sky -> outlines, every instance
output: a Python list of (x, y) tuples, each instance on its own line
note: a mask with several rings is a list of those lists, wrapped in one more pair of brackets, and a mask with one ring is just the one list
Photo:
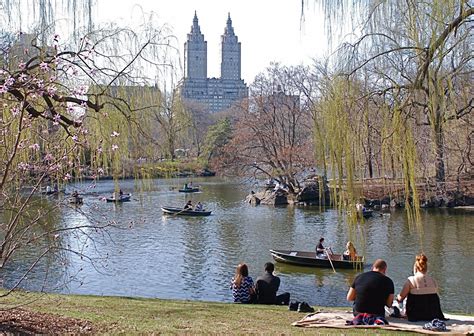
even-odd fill
[(323, 17), (318, 6), (311, 3), (304, 8), (304, 20), (301, 22), (301, 0), (97, 0), (96, 14), (99, 22), (110, 22), (133, 24), (143, 12), (156, 14), (158, 24), (165, 24), (169, 26), (178, 40), (181, 58), (184, 56), (184, 43), (190, 31), (195, 10), (198, 17), (201, 30), (207, 42), (208, 54), (208, 77), (220, 77), (220, 40), (225, 28), (228, 15), (230, 13), (235, 33), (241, 43), (242, 57), (242, 78), (247, 84), (251, 84), (257, 74), (263, 71), (273, 62), (279, 62), (283, 65), (288, 65), (310, 64), (313, 57), (321, 57), (327, 54), (327, 40), (324, 33), (324, 26)]

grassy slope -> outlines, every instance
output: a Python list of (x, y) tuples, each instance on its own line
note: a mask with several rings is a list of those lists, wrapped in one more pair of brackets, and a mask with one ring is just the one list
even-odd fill
[[(114, 297), (63, 295), (28, 293), (16, 293), (3, 298), (0, 302), (0, 307), (4, 308), (26, 303), (25, 309), (64, 316), (89, 320), (96, 326), (95, 330), (101, 334), (241, 334), (274, 335), (324, 334), (359, 334), (374, 333), (374, 330), (368, 331), (364, 330), (299, 328), (291, 326), (292, 322), (302, 318), (305, 314), (292, 311), (288, 311), (287, 307), (278, 306), (244, 305), (210, 302)], [(400, 334), (400, 332), (390, 332), (378, 330), (376, 334)]]

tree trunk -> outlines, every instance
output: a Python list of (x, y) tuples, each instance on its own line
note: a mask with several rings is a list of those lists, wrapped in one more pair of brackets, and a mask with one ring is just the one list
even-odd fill
[(444, 137), (441, 126), (439, 126), (435, 128), (435, 165), (436, 173), (435, 177), (437, 182), (445, 182), (445, 175), (444, 152)]

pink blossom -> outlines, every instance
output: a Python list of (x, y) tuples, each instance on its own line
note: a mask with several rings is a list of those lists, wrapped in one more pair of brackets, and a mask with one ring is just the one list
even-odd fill
[(87, 102), (86, 101), (82, 101), (82, 103), (80, 104), (83, 108), (87, 108)]
[(19, 79), (21, 82), (25, 82), (28, 78), (27, 74), (23, 73), (21, 75), (20, 73)]
[(65, 177), (64, 175), (64, 180), (68, 181), (69, 180), (70, 180), (72, 176), (68, 173), (66, 173)]
[(44, 71), (48, 71), (49, 68), (47, 63), (43, 62), (42, 61), (39, 65), (40, 69)]
[(114, 151), (116, 150), (120, 147), (117, 146), (119, 145), (113, 144), (111, 148), (113, 152)]
[(104, 152), (103, 151), (102, 147), (98, 147), (100, 148), (97, 148), (97, 152), (100, 153)]
[(21, 170), (25, 171), (29, 170), (30, 166), (29, 164), (24, 162), (20, 162), (18, 165), (18, 169)]
[(67, 112), (70, 113), (74, 112), (74, 107), (71, 105), (70, 104), (67, 108)]
[(77, 135), (74, 135), (72, 138), (72, 139), (74, 142), (78, 142), (78, 140), (79, 140)]
[(58, 125), (60, 120), (61, 120), (61, 116), (59, 114), (55, 114), (53, 117), (53, 125)]
[(49, 96), (53, 96), (56, 92), (57, 91), (56, 87), (52, 86), (48, 86), (47, 91), (47, 92)]
[(80, 86), (79, 87), (75, 89), (75, 94), (80, 95), (84, 95), (87, 91), (87, 90), (86, 86), (82, 85)]
[(18, 68), (21, 70), (24, 70), (26, 68), (26, 64), (25, 62), (21, 62), (18, 64)]
[(36, 81), (35, 82), (39, 89), (43, 89), (44, 87), (44, 81), (41, 79), (36, 79)]
[(36, 143), (31, 145), (30, 144), (29, 148), (34, 150), (37, 151), (41, 148), (40, 147), (39, 144)]
[(8, 89), (5, 85), (1, 85), (3, 86), (0, 86), (0, 94), (6, 93), (8, 90)]
[(44, 160), (47, 161), (52, 161), (54, 158), (52, 154), (49, 153), (45, 155)]
[(111, 137), (117, 137), (121, 134), (115, 131), (113, 131), (111, 135)]
[(13, 85), (15, 81), (15, 79), (14, 78), (10, 76), (5, 82), (4, 85), (8, 87), (9, 86)]
[(17, 116), (20, 114), (20, 108), (17, 106), (13, 106), (15, 107), (12, 107), (10, 111), (11, 111), (12, 115), (16, 117)]
[(100, 175), (104, 174), (104, 170), (102, 168), (98, 168), (97, 171), (99, 175)]

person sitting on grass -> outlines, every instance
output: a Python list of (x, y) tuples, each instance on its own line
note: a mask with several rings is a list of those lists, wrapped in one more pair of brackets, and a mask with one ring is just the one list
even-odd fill
[(437, 283), (432, 277), (427, 274), (427, 257), (422, 253), (416, 256), (414, 267), (414, 275), (409, 277), (405, 283), (401, 292), (397, 297), (397, 300), (400, 304), (407, 296), (406, 309), (406, 314), (409, 321), (430, 321), (436, 318), (437, 319), (446, 320), (441, 309)]
[(290, 293), (286, 292), (279, 295), (276, 294), (279, 288), (280, 284), (280, 277), (273, 275), (274, 269), (274, 263), (268, 262), (264, 265), (265, 273), (257, 278), (256, 285), (255, 289), (257, 297), (257, 303), (262, 304), (288, 305), (290, 300)]
[(253, 279), (248, 275), (248, 266), (244, 263), (242, 263), (237, 266), (234, 278), (232, 279), (231, 286), (233, 298), (233, 303), (245, 303), (243, 304), (253, 303), (254, 297), (255, 292)]
[(354, 316), (361, 314), (369, 314), (378, 317), (384, 318), (385, 314), (385, 306), (391, 307), (394, 299), (394, 282), (386, 275), (387, 263), (381, 259), (377, 259), (373, 265), (372, 270), (358, 275), (354, 280), (347, 294), (347, 301), (354, 301), (353, 312)]

